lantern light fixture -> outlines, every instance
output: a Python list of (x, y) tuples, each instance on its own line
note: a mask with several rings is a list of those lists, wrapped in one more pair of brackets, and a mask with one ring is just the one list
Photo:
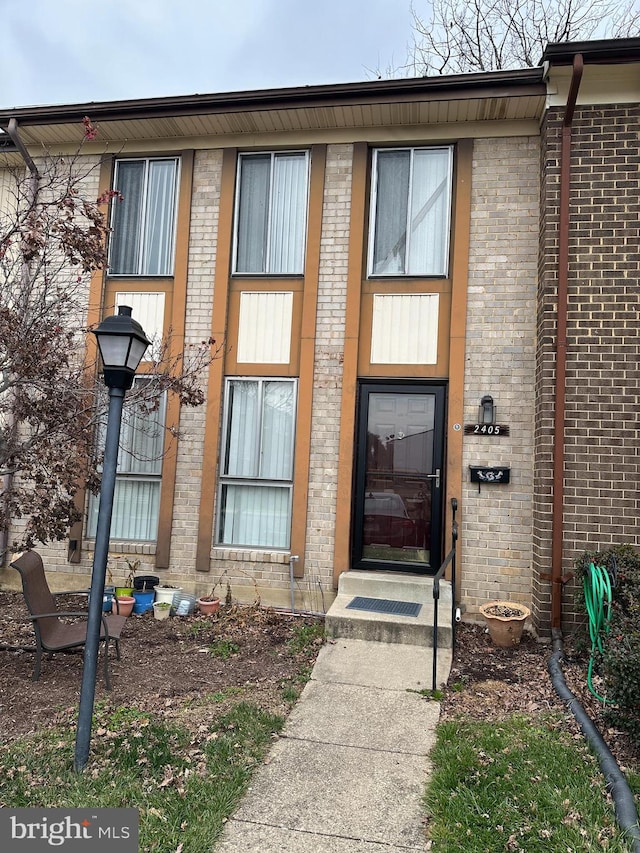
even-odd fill
[(478, 415), (478, 422), (485, 425), (494, 424), (496, 416), (496, 409), (494, 405), (493, 397), (490, 395), (486, 395), (481, 398)]
[(150, 342), (147, 338), (140, 324), (132, 318), (132, 307), (121, 305), (118, 310), (118, 314), (106, 317), (93, 332), (96, 337), (103, 364), (105, 385), (110, 388), (118, 388), (128, 391), (132, 386), (137, 368)]

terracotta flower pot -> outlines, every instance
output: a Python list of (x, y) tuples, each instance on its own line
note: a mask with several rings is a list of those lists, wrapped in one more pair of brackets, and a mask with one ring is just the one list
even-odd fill
[(135, 599), (131, 596), (116, 596), (116, 605), (115, 610), (116, 614), (124, 616), (130, 616), (132, 612), (135, 603)]
[(204, 615), (209, 615), (217, 613), (219, 609), (220, 605), (220, 598), (212, 599), (207, 599), (199, 598), (197, 601), (200, 613)]
[(486, 621), (491, 638), (494, 644), (502, 648), (510, 648), (520, 643), (525, 621), (530, 615), (530, 610), (525, 606), (517, 603), (506, 601), (493, 601), (479, 607), (480, 612)]

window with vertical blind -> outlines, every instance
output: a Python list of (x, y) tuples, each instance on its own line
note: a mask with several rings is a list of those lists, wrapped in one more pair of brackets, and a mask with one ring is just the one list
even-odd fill
[(236, 212), (233, 272), (240, 274), (302, 274), (304, 270), (304, 258), (306, 235), (309, 160), (307, 152), (270, 152), (272, 153), (239, 154), (236, 196)]
[[(156, 541), (157, 534), (160, 498), (166, 403), (164, 394), (157, 409), (149, 413), (127, 412), (122, 421), (110, 537), (118, 540), (135, 541)], [(88, 537), (93, 538), (96, 534), (99, 505), (99, 497), (91, 495), (89, 500), (88, 523)], [(101, 426), (98, 437), (99, 445), (104, 447), (106, 420)], [(136, 384), (145, 383), (144, 377), (137, 377)]]
[(218, 507), (217, 544), (280, 549), (288, 549), (290, 542), (290, 528), (296, 405), (296, 381), (289, 379), (230, 379), (226, 380), (223, 442)]
[(381, 149), (374, 152), (373, 161), (371, 214), (369, 249), (369, 275), (414, 276), (444, 276), (448, 274), (451, 211), (451, 194), (453, 151), (452, 146), (440, 147)]
[(121, 199), (115, 197), (111, 204), (111, 236), (109, 250), (109, 272), (113, 275), (142, 276), (164, 276), (173, 274), (177, 193), (179, 166), (178, 158), (116, 160), (114, 187), (121, 195)]

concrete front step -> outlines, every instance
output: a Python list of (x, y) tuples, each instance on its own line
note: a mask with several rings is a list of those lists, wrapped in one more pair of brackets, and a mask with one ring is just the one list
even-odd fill
[[(433, 646), (434, 617), (433, 582), (431, 577), (406, 574), (364, 571), (348, 571), (340, 576), (337, 596), (326, 615), (326, 635), (331, 638), (341, 637), (389, 643), (397, 643), (421, 646)], [(419, 603), (421, 607), (417, 616), (376, 612), (348, 607), (356, 596), (394, 601)], [(441, 580), (438, 613), (438, 647), (451, 649), (452, 643), (451, 615), (452, 603), (451, 584)]]

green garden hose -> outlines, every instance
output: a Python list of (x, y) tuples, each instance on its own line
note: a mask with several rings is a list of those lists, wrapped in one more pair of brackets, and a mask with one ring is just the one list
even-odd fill
[(596, 651), (602, 654), (604, 650), (603, 637), (609, 633), (612, 601), (612, 587), (610, 574), (606, 568), (591, 563), (585, 574), (583, 584), (586, 609), (588, 615), (590, 639), (592, 644), (587, 676), (587, 683), (590, 691), (599, 701), (608, 702), (593, 687), (592, 678)]

